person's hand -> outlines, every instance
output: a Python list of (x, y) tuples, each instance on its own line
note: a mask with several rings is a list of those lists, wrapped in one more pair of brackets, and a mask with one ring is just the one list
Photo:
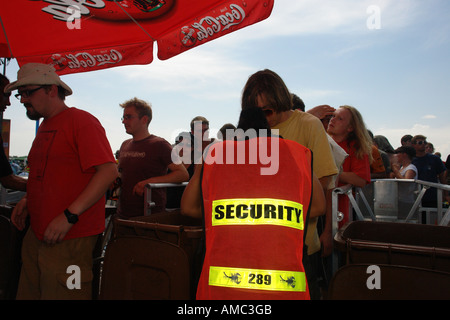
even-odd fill
[(74, 226), (68, 222), (66, 217), (64, 213), (61, 214), (54, 218), (49, 224), (45, 230), (43, 240), (48, 244), (55, 244), (61, 242), (64, 238), (69, 230)]
[(27, 204), (27, 200), (25, 195), (17, 204), (16, 204), (11, 215), (11, 220), (14, 226), (19, 230), (23, 230), (25, 227), (26, 223), (26, 219), (28, 215)]
[(327, 116), (333, 115), (336, 109), (328, 105), (319, 105), (307, 111), (307, 113), (311, 114), (315, 116), (320, 119), (322, 119), (326, 117)]
[(393, 172), (398, 173), (400, 169), (400, 165), (398, 163), (392, 162), (391, 164), (391, 168)]
[(148, 183), (145, 179), (144, 181), (141, 181), (136, 184), (133, 189), (133, 193), (139, 196), (143, 196), (145, 188)]

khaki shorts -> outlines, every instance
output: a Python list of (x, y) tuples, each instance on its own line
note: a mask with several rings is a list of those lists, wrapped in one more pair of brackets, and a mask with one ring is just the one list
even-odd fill
[(97, 236), (93, 236), (66, 240), (60, 243), (53, 245), (49, 245), (37, 239), (34, 233), (30, 228), (24, 238), (22, 248), (22, 267), (17, 295), (17, 299), (22, 300), (33, 300), (38, 299), (53, 300), (74, 299), (79, 300), (92, 298), (92, 284), (93, 274), (92, 270), (93, 260), (93, 251), (97, 240)]

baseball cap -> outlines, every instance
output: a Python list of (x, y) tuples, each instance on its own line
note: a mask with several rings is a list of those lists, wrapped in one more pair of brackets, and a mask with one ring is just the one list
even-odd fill
[(7, 93), (17, 89), (22, 86), (29, 85), (54, 85), (61, 86), (65, 91), (65, 95), (71, 95), (72, 91), (70, 87), (62, 81), (56, 72), (54, 66), (38, 63), (29, 63), (24, 65), (19, 69), (17, 77), (17, 81), (12, 82), (5, 87), (4, 92)]

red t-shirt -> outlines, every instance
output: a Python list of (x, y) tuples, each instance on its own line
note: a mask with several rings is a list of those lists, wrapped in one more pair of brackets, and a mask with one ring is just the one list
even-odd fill
[[(368, 155), (366, 155), (362, 158), (357, 158), (355, 152), (354, 143), (349, 144), (346, 140), (342, 142), (338, 143), (348, 154), (348, 156), (345, 160), (342, 167), (342, 172), (353, 172), (360, 177), (365, 180), (366, 180), (367, 184), (371, 182), (370, 171), (370, 165)], [(344, 218), (339, 224), (340, 228), (349, 221), (349, 211), (350, 205), (348, 197), (345, 195), (339, 195), (339, 211), (344, 214)], [(345, 183), (338, 182), (338, 187), (347, 184)]]
[[(96, 171), (94, 166), (110, 162), (115, 162), (112, 151), (104, 130), (99, 121), (89, 113), (75, 108), (70, 108), (53, 117), (43, 121), (39, 128), (28, 157), (30, 171), (27, 186), (27, 203), (31, 226), (38, 239), (42, 239), (45, 231), (49, 223), (66, 209), (78, 196), (86, 186)], [(103, 198), (80, 215), (79, 220), (66, 235), (65, 239), (89, 236), (101, 233), (104, 229), (105, 223), (105, 199)]]

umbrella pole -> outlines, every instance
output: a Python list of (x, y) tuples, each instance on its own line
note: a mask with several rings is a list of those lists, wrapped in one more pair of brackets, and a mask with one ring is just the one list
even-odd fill
[[(2, 132), (3, 126), (3, 110), (0, 114), (0, 134), (2, 134), (3, 130)], [(6, 76), (6, 66), (7, 58), (3, 58), (2, 60), (3, 66), (3, 75)], [(3, 94), (3, 93), (4, 92), (0, 93)], [(2, 148), (4, 147), (2, 146), (1, 146)]]

